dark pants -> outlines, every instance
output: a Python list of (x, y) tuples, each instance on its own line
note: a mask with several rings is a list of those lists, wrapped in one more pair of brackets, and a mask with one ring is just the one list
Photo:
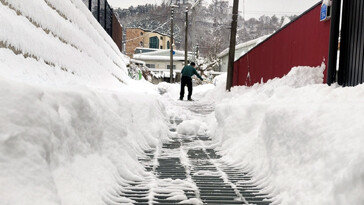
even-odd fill
[(182, 100), (184, 97), (184, 89), (187, 84), (188, 90), (188, 99), (191, 99), (192, 93), (192, 78), (187, 76), (182, 76), (181, 80), (181, 84), (180, 99)]

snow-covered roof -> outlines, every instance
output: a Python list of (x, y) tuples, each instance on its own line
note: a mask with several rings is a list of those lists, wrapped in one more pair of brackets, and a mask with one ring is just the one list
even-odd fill
[[(152, 56), (140, 54), (134, 54), (133, 58), (137, 60), (145, 60), (162, 61), (169, 61), (170, 59), (170, 57), (168, 56), (155, 56), (157, 55)], [(179, 60), (183, 61), (184, 59), (184, 57), (179, 56), (175, 57), (174, 55), (173, 59), (179, 61)]]
[(152, 48), (138, 47), (136, 47), (135, 50), (147, 50), (148, 52), (161, 50), (162, 49)]
[[(170, 59), (170, 50), (168, 49), (156, 49), (155, 51), (144, 53), (134, 54), (133, 57), (134, 59), (139, 60), (145, 60), (164, 61), (169, 61)], [(185, 55), (184, 51), (174, 50), (175, 54), (173, 57), (173, 59), (178, 61), (180, 60), (184, 60), (184, 55)], [(191, 58), (191, 57), (190, 53), (188, 57)]]
[(141, 64), (145, 65), (146, 63), (143, 61), (134, 59), (130, 59), (130, 62), (135, 63)]
[[(242, 43), (236, 46), (235, 49), (237, 50), (245, 48), (249, 50), (254, 47), (254, 46), (258, 44), (271, 35), (271, 34), (267, 35), (266, 35), (253, 40)], [(229, 48), (226, 49), (217, 55), (218, 58), (221, 58), (229, 54)], [(243, 52), (244, 55), (247, 52)], [(239, 57), (241, 56), (237, 56), (235, 57)]]
[(285, 16), (282, 24), (281, 27), (282, 28), (286, 25), (292, 21), (286, 16)]

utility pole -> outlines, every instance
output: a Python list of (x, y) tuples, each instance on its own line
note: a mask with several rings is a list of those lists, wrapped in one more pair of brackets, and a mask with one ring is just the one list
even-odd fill
[(170, 55), (170, 83), (173, 83), (173, 53), (174, 37), (174, 8), (178, 7), (175, 5), (171, 5), (171, 38)]
[(232, 21), (231, 26), (230, 44), (229, 55), (228, 64), (227, 79), (226, 86), (226, 90), (230, 91), (232, 86), (233, 74), (233, 70), (235, 55), (236, 36), (237, 30), (237, 24), (238, 12), (238, 8), (239, 0), (234, 0), (233, 9)]
[(199, 56), (199, 44), (197, 44), (196, 49), (196, 62), (198, 60)]
[(188, 7), (186, 7), (186, 12), (185, 10), (186, 16), (186, 20), (185, 24), (186, 22), (185, 29), (185, 65), (189, 64), (188, 63)]

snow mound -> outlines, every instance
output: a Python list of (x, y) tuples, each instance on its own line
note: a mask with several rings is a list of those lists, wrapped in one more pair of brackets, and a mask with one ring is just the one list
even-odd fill
[(203, 203), (200, 199), (194, 198), (190, 198), (190, 199), (179, 202), (179, 204), (189, 204), (198, 205), (202, 205)]
[(162, 95), (167, 93), (170, 89), (172, 87), (170, 83), (162, 82), (160, 83), (159, 83), (157, 87), (160, 94)]
[(289, 73), (282, 78), (276, 78), (272, 80), (270, 80), (264, 85), (266, 86), (268, 85), (274, 87), (287, 86), (297, 88), (315, 84), (322, 84), (323, 82), (324, 75), (323, 73), (325, 69), (325, 65), (323, 62), (322, 65), (318, 67), (311, 67), (305, 66), (293, 67)]
[(364, 104), (364, 86), (348, 87), (329, 86), (322, 84), (323, 72), (324, 67), (320, 66), (315, 68), (303, 67), (293, 68), (291, 72), (281, 79), (274, 79), (263, 84), (257, 84), (251, 87), (233, 87), (231, 94), (217, 88), (211, 92), (216, 102), (215, 121), (211, 120), (213, 125), (215, 122), (216, 129), (210, 130), (216, 143), (220, 145), (221, 154), (227, 162), (247, 168), (254, 174), (256, 182), (264, 186), (275, 196), (275, 200), (281, 204), (363, 204), (364, 180), (364, 151), (363, 128)]
[(0, 74), (8, 78), (35, 83), (43, 83), (60, 85), (67, 84), (78, 84), (99, 87), (115, 88), (123, 85), (119, 82), (127, 82), (128, 80), (126, 69), (127, 58), (121, 54), (116, 45), (89, 11), (81, 0), (66, 0), (62, 1), (54, 0), (34, 0), (30, 1), (16, 0), (3, 0), (0, 6), (0, 25), (1, 25), (0, 36)]
[(225, 86), (226, 84), (227, 73), (222, 74), (217, 76), (213, 79), (213, 84), (218, 87)]
[(163, 106), (156, 98), (142, 94), (120, 91), (97, 91), (84, 87), (57, 88), (57, 89), (17, 83), (0, 78), (0, 193), (0, 204), (102, 204), (102, 197), (112, 190), (117, 190), (118, 184), (125, 180), (140, 180), (144, 174), (144, 167), (138, 163), (138, 156), (142, 155), (144, 149), (157, 146), (162, 139), (167, 140), (168, 128), (164, 119), (165, 115)]
[[(118, 195), (121, 185), (127, 180), (141, 180), (146, 173), (144, 167), (139, 164), (138, 157), (144, 154), (144, 149), (155, 147), (168, 138), (165, 108), (157, 98), (154, 89), (144, 82), (135, 83), (127, 75), (126, 65), (128, 58), (122, 55), (113, 41), (99, 24), (81, 0), (0, 0), (0, 182), (0, 204), (26, 205), (31, 204), (45, 205), (60, 204), (112, 204), (131, 201)], [(143, 90), (137, 91), (130, 84), (137, 86)]]
[(186, 120), (182, 122), (182, 123), (178, 125), (177, 129), (177, 133), (179, 134), (186, 135), (194, 135), (201, 134), (201, 135), (205, 133), (206, 131), (206, 125), (202, 122), (198, 120), (192, 119), (194, 120)]

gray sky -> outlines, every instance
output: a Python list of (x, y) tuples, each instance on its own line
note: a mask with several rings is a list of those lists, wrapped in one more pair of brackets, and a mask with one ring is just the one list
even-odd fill
[[(241, 12), (245, 11), (245, 17), (247, 18), (254, 17), (258, 17), (264, 14), (270, 16), (274, 14), (279, 15), (277, 16), (288, 15), (299, 14), (306, 10), (312, 6), (321, 0), (239, 0), (239, 9)], [(148, 3), (153, 4), (159, 3), (163, 0), (108, 0), (110, 4), (114, 7), (127, 8), (131, 6), (143, 5)], [(208, 2), (213, 0), (203, 0), (203, 2)], [(233, 0), (229, 0), (232, 5)]]

